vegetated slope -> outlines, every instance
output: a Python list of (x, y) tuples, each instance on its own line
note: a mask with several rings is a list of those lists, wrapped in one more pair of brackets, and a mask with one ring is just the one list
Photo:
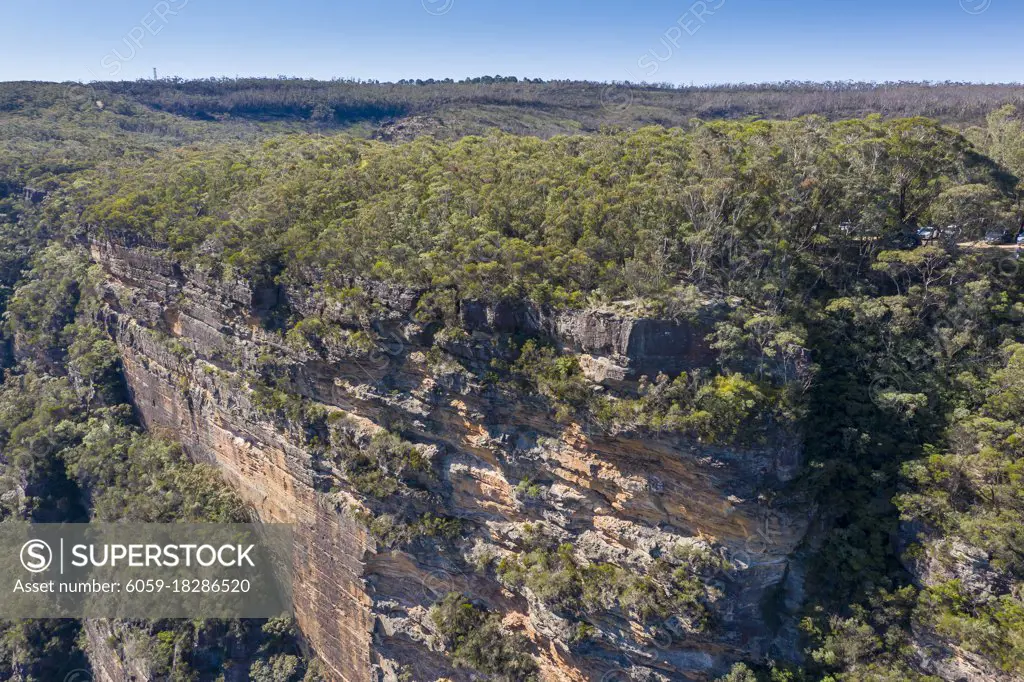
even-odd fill
[(402, 141), (425, 133), (448, 139), (497, 130), (546, 138), (556, 134), (600, 131), (601, 127), (686, 126), (695, 118), (791, 118), (815, 114), (834, 120), (878, 113), (886, 117), (922, 115), (962, 127), (984, 123), (987, 116), (1003, 106), (1022, 104), (1024, 92), (1018, 85), (796, 83), (678, 88), (564, 81), (538, 82), (485, 77), (471, 81), (386, 84), (292, 79), (227, 79), (76, 83), (0, 82), (0, 200), (27, 187), (42, 191), (55, 187), (57, 180), (104, 160), (130, 161), (170, 147), (234, 140), (250, 140), (290, 131), (345, 132)]
[[(75, 347), (77, 336), (52, 337), (78, 318), (61, 303), (85, 278), (57, 260), (61, 247), (40, 250), (35, 235), (97, 238), (137, 235), (183, 263), (229, 282), (238, 274), (272, 285), (307, 287), (346, 312), (342, 321), (280, 309), (268, 332), (311, 359), (336, 347), (370, 355), (388, 342), (378, 334), (374, 281), (402, 285), (420, 292), (418, 319), (441, 327), (429, 362), (447, 375), (474, 376), (451, 351), (466, 341), (467, 300), (524, 300), (558, 309), (586, 308), (631, 298), (629, 310), (684, 319), (711, 301), (726, 304), (709, 337), (720, 358), (707, 374), (654, 377), (634, 394), (600, 390), (575, 353), (534, 343), (514, 346), (508, 366), (497, 365), (473, 379), (544, 399), (557, 419), (580, 420), (613, 433), (670, 432), (732, 446), (763, 435), (762, 425), (791, 421), (807, 432), (807, 470), (799, 485), (819, 502), (820, 528), (808, 537), (809, 575), (804, 605), (765, 604), (765, 612), (784, 619), (803, 614), (808, 658), (800, 665), (777, 661), (774, 674), (799, 679), (915, 679), (923, 674), (996, 680), (1022, 674), (1020, 440), (1022, 280), (1015, 261), (957, 249), (954, 240), (905, 249), (904, 232), (932, 221), (975, 235), (991, 223), (1019, 224), (1017, 180), (1024, 171), (1024, 131), (1009, 111), (1001, 111), (968, 137), (922, 119), (719, 123), (542, 141), (497, 134), (452, 143), (423, 140), (399, 146), (349, 139), (290, 138), (165, 152), (122, 169), (79, 172), (39, 208), (10, 196), (11, 231), (27, 240), (12, 262), (34, 251), (35, 272), (13, 279), (7, 327), (22, 347)], [(459, 664), (492, 673), (496, 662), (484, 655), (496, 641), (513, 679), (529, 679), (531, 648), (489, 615), (448, 597), (432, 612), (448, 652)], [(511, 591), (540, 590), (556, 605), (599, 579), (556, 551), (524, 540), (520, 553), (490, 567)], [(339, 476), (388, 498), (405, 446), (377, 443)], [(287, 411), (294, 403), (288, 378), (270, 371), (263, 394), (269, 408)], [(636, 590), (579, 616), (585, 634), (607, 609), (634, 608)], [(684, 581), (686, 604), (713, 608)], [(57, 376), (85, 363), (57, 360), (48, 371)], [(810, 375), (793, 372), (806, 351), (817, 369)], [(27, 421), (18, 438), (49, 429)], [(566, 579), (559, 587), (538, 581), (547, 573)], [(753, 672), (738, 666), (731, 679), (751, 679)], [(652, 575), (653, 593), (669, 584)], [(11, 378), (32, 375), (23, 363)]]
[(1022, 103), (1024, 89), (1017, 85), (928, 84), (912, 83), (783, 83), (687, 87), (503, 78), (499, 76), (470, 79), (459, 82), (426, 80), (391, 83), (289, 79), (213, 79), (205, 81), (146, 81), (100, 84), (110, 90), (165, 111), (188, 116), (230, 116), (303, 119), (328, 123), (386, 120), (410, 116), (437, 116), (455, 131), (486, 121), (505, 131), (518, 124), (529, 129), (532, 115), (536, 134), (570, 132), (577, 127), (594, 131), (604, 124), (637, 127), (646, 124), (680, 125), (692, 118), (791, 118), (818, 113), (834, 119), (860, 117), (876, 112), (888, 117), (922, 115), (953, 123), (978, 123), (999, 106)]
[(833, 120), (861, 117), (876, 113), (888, 118), (923, 115), (956, 126), (977, 125), (1000, 106), (1024, 104), (1024, 88), (1017, 84), (993, 85), (945, 83), (807, 83), (797, 82), (679, 87), (659, 85), (505, 78), (499, 76), (453, 81), (362, 82), (346, 80), (321, 81), (293, 78), (262, 78), (76, 83), (59, 84), (22, 82), (0, 84), (0, 111), (3, 115), (30, 110), (42, 103), (44, 107), (104, 102), (108, 108), (121, 101), (121, 108), (134, 106), (196, 120), (227, 124), (248, 121), (279, 128), (284, 126), (319, 131), (343, 130), (390, 139), (410, 139), (421, 133), (450, 138), (483, 133), (492, 128), (543, 137), (576, 132), (595, 132), (606, 126), (632, 128), (650, 125), (680, 126), (693, 119), (792, 118), (817, 114)]

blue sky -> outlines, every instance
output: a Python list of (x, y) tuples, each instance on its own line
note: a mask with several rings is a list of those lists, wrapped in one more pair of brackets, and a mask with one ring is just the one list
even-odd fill
[(915, 80), (1024, 81), (1023, 1), (1019, 0), (533, 0), (273, 0), (5, 0), (0, 12), (0, 80), (99, 80), (150, 77), (155, 66), (161, 76), (201, 77), (246, 75), (373, 78), (381, 80), (497, 74), (535, 77), (691, 83), (785, 80)]

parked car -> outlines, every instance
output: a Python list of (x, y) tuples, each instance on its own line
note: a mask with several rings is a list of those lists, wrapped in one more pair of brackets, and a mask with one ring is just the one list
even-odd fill
[(1016, 240), (1016, 244), (1019, 246), (1024, 246), (1024, 230), (1023, 230), (1017, 235)]
[(985, 233), (984, 238), (984, 242), (991, 245), (1001, 245), (1010, 244), (1014, 242), (1015, 235), (1013, 231), (1006, 228), (992, 228)]
[(932, 226), (925, 226), (927, 227), (922, 227), (917, 230), (917, 236), (923, 241), (931, 241), (935, 239), (939, 236), (939, 228)]
[(904, 231), (889, 237), (885, 239), (885, 245), (889, 248), (894, 248), (900, 250), (910, 250), (918, 247), (922, 245), (922, 239), (915, 231)]

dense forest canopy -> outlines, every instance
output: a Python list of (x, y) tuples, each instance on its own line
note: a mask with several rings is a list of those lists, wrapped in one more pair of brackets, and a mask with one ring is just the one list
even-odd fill
[(122, 170), (83, 178), (55, 208), (61, 212), (52, 220), (87, 231), (134, 231), (167, 245), (184, 258), (254, 276), (272, 274), (292, 282), (363, 276), (423, 287), (456, 288), (463, 298), (530, 298), (543, 304), (582, 305), (589, 295), (603, 300), (662, 295), (684, 282), (712, 294), (761, 296), (770, 282), (778, 299), (860, 286), (847, 270), (886, 250), (923, 224), (958, 225), (952, 242), (978, 239), (988, 228), (1017, 225), (1015, 177), (981, 153), (962, 135), (927, 119), (869, 119), (831, 123), (817, 116), (786, 122), (719, 122), (694, 124), (684, 129), (645, 128), (629, 133), (539, 139), (500, 134), (443, 142), (425, 138), (397, 146), (350, 138), (289, 137), (254, 146), (232, 145), (205, 150), (176, 150)]

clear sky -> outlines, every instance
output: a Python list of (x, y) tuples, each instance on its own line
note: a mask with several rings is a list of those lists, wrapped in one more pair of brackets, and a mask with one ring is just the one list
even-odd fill
[(954, 80), (991, 82), (1024, 80), (1024, 0), (435, 0), (4, 0), (0, 6), (0, 80), (99, 80), (150, 77), (155, 66), (160, 76), (288, 75), (321, 78), (346, 77), (387, 80), (495, 75), (687, 83), (787, 80)]

